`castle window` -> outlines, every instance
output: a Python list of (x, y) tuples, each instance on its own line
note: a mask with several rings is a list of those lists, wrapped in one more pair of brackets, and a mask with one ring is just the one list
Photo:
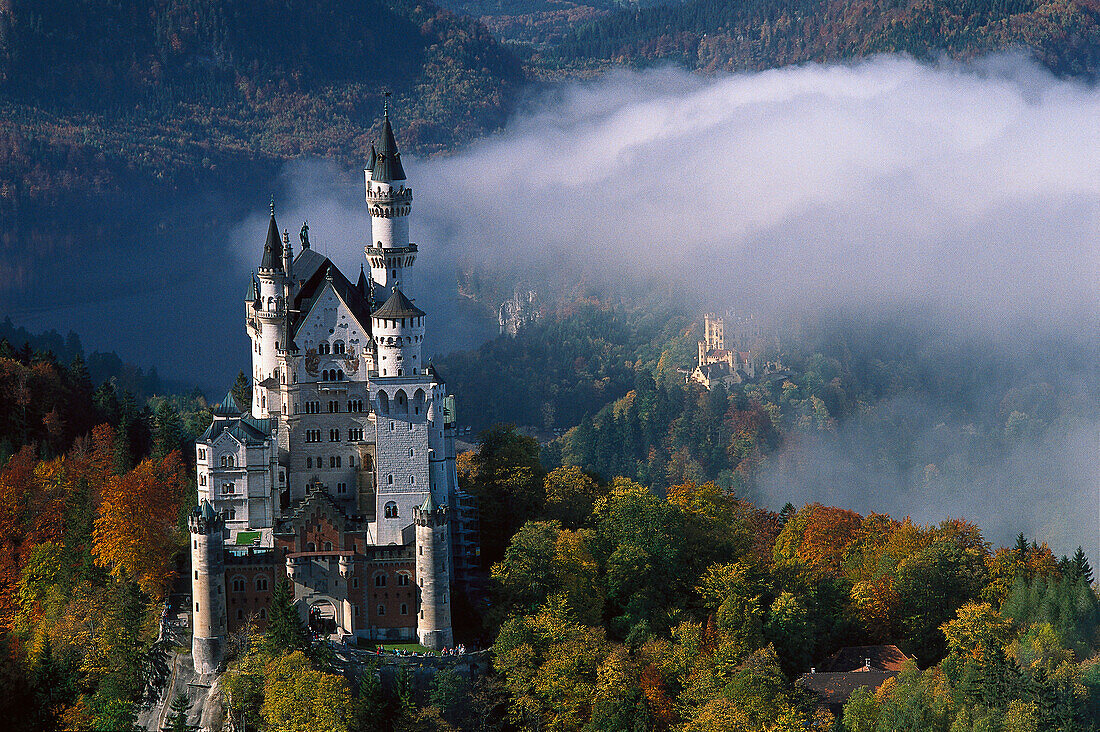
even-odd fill
[(227, 455), (227, 463), (229, 468), (233, 468), (234, 466), (234, 457), (233, 455), (229, 455), (228, 457)]
[(345, 353), (345, 345), (343, 341), (336, 341), (333, 345), (333, 353), (337, 354), (341, 354)]
[(375, 579), (375, 587), (386, 587), (386, 576), (383, 574), (377, 574), (374, 579)]
[(337, 492), (340, 494), (344, 494), (347, 492), (346, 483), (338, 483), (337, 486)]
[(234, 592), (243, 592), (245, 588), (245, 582), (243, 578), (233, 578), (232, 584), (232, 588)]
[(324, 355), (329, 354), (330, 350), (330, 345), (326, 342), (320, 342), (318, 345), (318, 355)]
[(331, 551), (332, 549), (332, 543), (327, 541), (324, 544), (324, 550), (327, 551)]
[(266, 608), (260, 608), (259, 615), (260, 619), (266, 619)]
[(410, 457), (414, 457), (414, 448), (410, 448), (409, 451), (409, 455)]
[(309, 552), (313, 552), (317, 550), (314, 543), (312, 542), (308, 542), (307, 545), (307, 549), (305, 549)]
[(330, 442), (340, 442), (340, 433), (339, 429), (330, 429)]
[(337, 368), (336, 373), (336, 380), (338, 381), (342, 381), (345, 379), (345, 375), (343, 371)]
[[(349, 467), (355, 467), (355, 457), (356, 456), (353, 455), (349, 456)], [(362, 438), (361, 429), (358, 438), (360, 441)]]
[(234, 491), (234, 483), (224, 483), (222, 489), (222, 493), (225, 495), (232, 494)]
[(352, 582), (352, 587), (356, 589), (358, 589), (359, 585), (359, 581), (357, 577), (353, 577)]
[(387, 503), (384, 508), (384, 518), (398, 518), (398, 507), (396, 503), (391, 501)]
[(262, 576), (256, 578), (256, 589), (259, 591), (266, 591), (268, 587), (267, 578)]
[(398, 586), (408, 586), (410, 578), (407, 573), (397, 573), (397, 582)]
[(385, 606), (380, 604), (377, 609), (377, 615), (382, 616), (386, 615), (385, 614)]
[(313, 465), (312, 457), (307, 456), (306, 463), (306, 465), (307, 469), (312, 469)]
[(222, 468), (227, 467), (228, 463), (227, 458), (227, 456), (223, 455), (220, 460), (221, 466)]
[(408, 609), (407, 604), (403, 603), (400, 606), (400, 614), (403, 615), (408, 615)]
[(197, 581), (199, 574), (197, 570), (194, 573), (194, 577)]
[(388, 473), (387, 478), (387, 484), (392, 485), (393, 483), (393, 475)]
[(415, 476), (410, 476), (410, 484), (415, 484), (416, 482), (416, 480)]
[(202, 486), (206, 486), (207, 484), (206, 479), (206, 475), (204, 474), (200, 474), (200, 485)]

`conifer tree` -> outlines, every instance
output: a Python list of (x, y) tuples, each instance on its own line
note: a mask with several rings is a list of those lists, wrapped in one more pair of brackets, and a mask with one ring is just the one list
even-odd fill
[(268, 651), (276, 655), (308, 648), (307, 634), (294, 599), (289, 581), (283, 579), (276, 584), (272, 593), (268, 616), (268, 626), (265, 635), (265, 644)]
[(252, 402), (252, 388), (251, 381), (247, 375), (242, 370), (238, 374), (231, 389), (233, 397), (239, 406), (243, 409), (247, 410)]
[(1080, 545), (1076, 551), (1071, 561), (1072, 565), (1072, 571), (1075, 579), (1083, 579), (1087, 584), (1091, 584), (1093, 580), (1093, 572), (1086, 555)]
[(170, 713), (167, 719), (167, 725), (166, 730), (169, 732), (190, 732), (194, 727), (187, 724), (187, 718), (191, 703), (186, 694), (182, 692), (178, 692), (173, 699), (170, 708)]

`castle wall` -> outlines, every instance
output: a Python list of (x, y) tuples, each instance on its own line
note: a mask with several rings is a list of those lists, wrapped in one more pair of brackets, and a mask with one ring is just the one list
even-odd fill
[(274, 551), (255, 552), (250, 550), (244, 554), (227, 553), (225, 568), (224, 584), (227, 598), (227, 627), (230, 632), (235, 632), (246, 626), (251, 621), (255, 629), (260, 632), (266, 630), (268, 620), (267, 615), (271, 594), (276, 582), (275, 565), (276, 555)]

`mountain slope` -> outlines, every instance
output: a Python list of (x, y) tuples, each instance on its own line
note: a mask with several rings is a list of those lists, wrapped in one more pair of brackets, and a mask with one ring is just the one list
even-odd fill
[(906, 52), (923, 59), (944, 53), (957, 59), (1014, 47), (1027, 48), (1058, 75), (1093, 75), (1100, 67), (1100, 4), (1093, 0), (859, 0), (850, 3), (844, 0), (690, 0), (684, 4), (622, 10), (580, 26), (542, 59), (545, 64), (570, 64), (579, 60), (638, 63), (669, 59), (704, 71), (758, 69), (803, 62), (844, 60), (884, 52)]
[(0, 210), (5, 202), (47, 199), (61, 191), (120, 190), (133, 179), (174, 184), (220, 166), (316, 154), (350, 161), (366, 157), (384, 89), (393, 91), (403, 146), (422, 154), (458, 144), (499, 126), (523, 77), (519, 62), (476, 21), (455, 16), (427, 2), (407, 0), (363, 0), (352, 4), (331, 0), (119, 0), (107, 3), (90, 0), (0, 0)]

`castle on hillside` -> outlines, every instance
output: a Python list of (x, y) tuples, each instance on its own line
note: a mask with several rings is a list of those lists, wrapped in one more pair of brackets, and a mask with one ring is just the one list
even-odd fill
[(681, 370), (688, 372), (688, 380), (698, 382), (709, 390), (719, 383), (729, 386), (754, 379), (759, 375), (766, 376), (782, 372), (784, 368), (777, 355), (766, 361), (766, 352), (778, 349), (778, 341), (773, 332), (754, 315), (733, 317), (728, 349), (725, 320), (712, 313), (704, 315), (704, 339), (698, 342), (698, 358), (694, 368)]
[(198, 673), (216, 672), (227, 634), (250, 623), (263, 630), (273, 587), (287, 578), (303, 619), (315, 632), (378, 641), (416, 641), (430, 648), (452, 647), (451, 592), (472, 568), (477, 553), (476, 506), (458, 487), (455, 460), (455, 407), (443, 378), (422, 355), (427, 316), (401, 288), (418, 255), (418, 247), (408, 239), (412, 199), (386, 107), (381, 140), (365, 171), (365, 196), (372, 222), (365, 262), (354, 285), (328, 258), (311, 248), (306, 224), (300, 232), (300, 250), (295, 255), (288, 232), (280, 233), (273, 204), (258, 271), (249, 280), (243, 311), (252, 349), (252, 404), (239, 405), (230, 393), (214, 410), (212, 424), (196, 443), (199, 506), (190, 515), (192, 571), (193, 657)]

